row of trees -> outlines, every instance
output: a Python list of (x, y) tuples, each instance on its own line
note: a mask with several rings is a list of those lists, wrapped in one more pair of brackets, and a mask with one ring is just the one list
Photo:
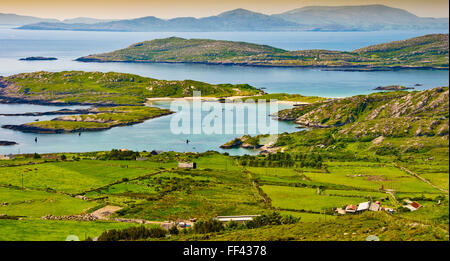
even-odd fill
[(303, 167), (322, 168), (323, 160), (320, 154), (312, 153), (285, 153), (279, 152), (275, 154), (253, 156), (247, 155), (242, 156), (238, 158), (239, 162), (242, 166), (257, 167), (284, 167), (288, 168), (297, 167)]

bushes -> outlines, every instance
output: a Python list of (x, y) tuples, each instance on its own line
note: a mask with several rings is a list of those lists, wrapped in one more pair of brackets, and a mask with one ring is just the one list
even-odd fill
[(260, 156), (262, 155), (254, 156), (245, 155), (238, 158), (239, 162), (242, 166), (257, 167), (282, 167), (286, 168), (299, 167), (304, 167), (321, 168), (323, 160), (319, 154), (313, 153), (283, 153), (279, 152), (275, 154), (270, 154), (266, 156)]
[(175, 226), (172, 226), (171, 229), (170, 227), (168, 231), (170, 235), (177, 235), (179, 234), (179, 230), (178, 230), (177, 226), (173, 225)]
[(299, 219), (289, 215), (290, 216), (281, 216), (278, 212), (274, 212), (270, 214), (266, 214), (259, 216), (255, 217), (253, 220), (246, 222), (246, 227), (251, 229), (254, 228), (258, 228), (264, 226), (273, 225), (292, 224), (296, 223), (300, 220)]
[(204, 234), (208, 233), (217, 232), (224, 230), (224, 228), (223, 224), (219, 221), (215, 219), (211, 219), (207, 220), (200, 220), (195, 223), (193, 228), (193, 232), (196, 233)]
[(140, 156), (139, 152), (135, 152), (126, 150), (125, 151), (113, 149), (108, 154), (100, 156), (99, 159), (102, 160), (136, 160), (136, 158)]
[(166, 236), (167, 231), (161, 228), (148, 228), (144, 226), (140, 226), (138, 227), (132, 227), (121, 230), (115, 230), (117, 229), (109, 230), (104, 232), (99, 236), (98, 241), (109, 241), (130, 240), (136, 240), (150, 238), (161, 238)]

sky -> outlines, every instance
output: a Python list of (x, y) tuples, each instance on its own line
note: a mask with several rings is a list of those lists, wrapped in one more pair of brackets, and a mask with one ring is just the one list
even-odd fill
[(197, 17), (202, 17), (216, 15), (222, 12), (238, 8), (242, 8), (257, 12), (268, 14), (274, 14), (306, 6), (317, 5), (327, 6), (356, 5), (381, 4), (406, 10), (421, 17), (449, 17), (449, 0), (219, 0), (100, 0), (0, 0), (0, 13), (13, 13), (23, 15), (51, 18), (64, 19), (78, 17), (87, 17), (107, 19), (121, 19), (134, 18), (148, 16), (155, 16), (161, 18), (186, 17), (186, 16)]

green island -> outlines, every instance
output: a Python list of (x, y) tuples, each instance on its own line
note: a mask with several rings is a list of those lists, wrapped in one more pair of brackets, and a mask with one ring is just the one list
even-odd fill
[(84, 62), (133, 62), (196, 63), (234, 65), (296, 67), (316, 67), (329, 69), (350, 70), (372, 70), (417, 69), (449, 69), (448, 46), (448, 34), (430, 34), (405, 40), (374, 45), (348, 52), (327, 50), (309, 50), (289, 51), (269, 46), (242, 42), (224, 41), (204, 39), (186, 39), (175, 37), (142, 42), (134, 44), (126, 48), (103, 54), (87, 55), (76, 60)]
[(41, 121), (28, 123), (20, 125), (4, 125), (2, 128), (17, 130), (24, 132), (39, 133), (61, 133), (74, 132), (95, 131), (106, 130), (114, 127), (131, 125), (144, 122), (146, 120), (167, 115), (172, 113), (170, 110), (144, 106), (119, 106), (115, 107), (100, 107), (90, 109), (90, 112), (95, 114), (87, 114), (62, 116), (49, 121)]
[(131, 74), (111, 72), (106, 73), (98, 72), (68, 71), (60, 72), (42, 72), (24, 73), (0, 78), (0, 102), (14, 102), (46, 104), (81, 104), (104, 105), (143, 105), (148, 98), (169, 97), (175, 98), (192, 97), (194, 91), (200, 91), (203, 97), (215, 97), (248, 96), (264, 94), (264, 92), (246, 84), (219, 84), (215, 85), (191, 80), (177, 81), (158, 80)]
[[(403, 91), (385, 92), (339, 99), (323, 100), (278, 112), (278, 120), (291, 120), (309, 129), (292, 133), (283, 133), (273, 140), (265, 135), (252, 137), (246, 136), (243, 143), (262, 151), (259, 155), (232, 156), (212, 151), (201, 153), (160, 152), (150, 149), (138, 152), (124, 149), (108, 151), (77, 153), (22, 154), (8, 160), (0, 160), (0, 240), (64, 240), (69, 235), (77, 235), (82, 240), (209, 240), (314, 240), (364, 240), (373, 234), (383, 241), (425, 240), (449, 241), (449, 120), (449, 87), (438, 87), (430, 90), (409, 92)], [(360, 204), (364, 202), (378, 202), (379, 211), (358, 211), (355, 215), (345, 211), (346, 207)], [(252, 215), (252, 220), (244, 222), (222, 222), (219, 216)], [(187, 164), (195, 161), (195, 166)]]

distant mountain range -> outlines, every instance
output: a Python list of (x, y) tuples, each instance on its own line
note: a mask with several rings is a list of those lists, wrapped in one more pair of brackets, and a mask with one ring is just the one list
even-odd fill
[(13, 14), (6, 14), (0, 13), (0, 25), (20, 26), (23, 25), (35, 23), (48, 22), (52, 23), (56, 22), (60, 21), (56, 19), (49, 19), (36, 17), (28, 16), (24, 16)]
[(169, 19), (162, 19), (152, 16), (134, 19), (109, 21), (86, 18), (81, 18), (62, 21), (39, 21), (18, 27), (18, 29), (41, 30), (67, 30), (90, 31), (139, 31), (143, 32), (156, 31), (362, 31), (395, 30), (442, 29), (449, 29), (449, 22), (447, 18), (422, 18), (404, 10), (381, 5), (367, 5), (365, 6), (340, 6), (336, 7), (318, 6), (311, 6), (293, 10), (279, 14), (269, 15), (254, 12), (243, 9), (237, 9), (219, 14), (220, 15), (201, 18), (184, 17)]
[(42, 18), (30, 16), (25, 16), (13, 14), (8, 14), (0, 13), (0, 25), (19, 26), (38, 23), (56, 23), (73, 24), (77, 23), (90, 24), (105, 22), (117, 21), (112, 19), (97, 19), (93, 18), (81, 17), (70, 19), (66, 19), (62, 21), (55, 19)]

